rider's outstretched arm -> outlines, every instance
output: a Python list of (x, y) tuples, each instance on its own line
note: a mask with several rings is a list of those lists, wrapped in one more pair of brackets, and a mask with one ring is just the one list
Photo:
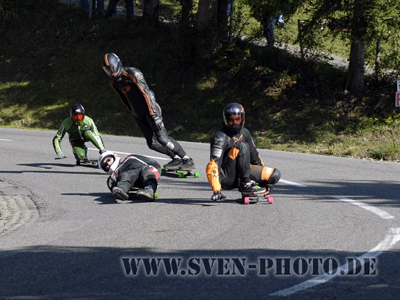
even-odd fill
[(94, 122), (90, 117), (86, 116), (85, 117), (85, 123), (80, 127), (83, 129), (85, 138), (91, 141), (95, 147), (101, 151), (105, 148), (104, 145), (103, 141), (97, 128)]
[(66, 132), (64, 121), (59, 128), (57, 132), (52, 141), (52, 144), (57, 156), (56, 159), (60, 159), (65, 158), (67, 157), (63, 154), (61, 147), (61, 142)]

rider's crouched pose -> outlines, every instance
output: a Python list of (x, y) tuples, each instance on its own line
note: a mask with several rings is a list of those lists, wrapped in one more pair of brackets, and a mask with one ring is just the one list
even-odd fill
[(211, 140), (211, 150), (210, 161), (207, 166), (206, 170), (209, 183), (213, 191), (211, 200), (215, 201), (224, 199), (225, 197), (221, 192), (221, 188), (228, 190), (238, 187), (242, 194), (246, 196), (253, 196), (259, 194), (269, 193), (274, 185), (280, 180), (281, 175), (279, 170), (265, 166), (256, 148), (252, 137), (249, 131), (244, 127), (245, 119), (245, 112), (243, 106), (237, 103), (230, 103), (223, 109), (223, 116), (224, 122), (222, 128), (214, 134)]
[(108, 172), (110, 176), (107, 182), (110, 189), (116, 199), (125, 200), (129, 200), (129, 192), (132, 187), (138, 188), (137, 196), (148, 201), (154, 201), (158, 183), (158, 179), (160, 178), (160, 171), (161, 167), (158, 162), (143, 155), (133, 154), (129, 155), (122, 160), (115, 152), (107, 151), (100, 155), (99, 160), (99, 164), (103, 171)]
[(65, 134), (68, 133), (70, 143), (76, 160), (76, 164), (78, 165), (82, 162), (88, 162), (86, 142), (90, 141), (98, 149), (100, 154), (104, 152), (105, 150), (103, 141), (92, 118), (86, 115), (84, 107), (80, 104), (75, 104), (71, 106), (70, 113), (70, 117), (64, 119), (58, 131), (52, 141), (53, 147), (57, 155), (56, 159), (66, 158), (61, 148), (61, 142)]

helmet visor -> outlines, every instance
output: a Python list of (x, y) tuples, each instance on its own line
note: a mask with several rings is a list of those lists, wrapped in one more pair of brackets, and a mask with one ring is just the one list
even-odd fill
[(75, 122), (82, 122), (84, 118), (84, 114), (82, 113), (74, 113), (72, 117)]
[(122, 74), (122, 68), (119, 68), (117, 65), (117, 68), (114, 68), (114, 67), (110, 65), (111, 66), (102, 66), (103, 69), (108, 76), (111, 77), (117, 78), (118, 77)]
[(112, 75), (111, 70), (109, 66), (102, 66), (103, 69), (107, 75), (111, 77)]

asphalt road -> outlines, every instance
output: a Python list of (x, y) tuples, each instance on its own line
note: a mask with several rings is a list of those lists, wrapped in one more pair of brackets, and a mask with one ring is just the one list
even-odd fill
[[(178, 178), (174, 176), (162, 176), (159, 187), (160, 199), (152, 203), (140, 201), (116, 202), (106, 187), (107, 175), (99, 169), (74, 165), (74, 159), (66, 137), (62, 143), (67, 159), (55, 160), (51, 142), (55, 132), (0, 128), (0, 299), (271, 299), (395, 299), (400, 291), (399, 260), (400, 220), (400, 164), (264, 150), (259, 150), (265, 163), (280, 170), (283, 177), (274, 190), (274, 204), (240, 205), (234, 201), (240, 196), (237, 191), (227, 191), (228, 200), (221, 203), (210, 202), (211, 192), (204, 172), (209, 156), (209, 144), (182, 142), (183, 147), (194, 159), (202, 178)], [(125, 153), (138, 153), (156, 157), (162, 165), (169, 160), (165, 157), (148, 149), (143, 138), (107, 136), (102, 136), (107, 149)], [(98, 152), (90, 149), (89, 156), (97, 159)], [(357, 268), (351, 268), (354, 262), (360, 262)], [(179, 265), (174, 269), (174, 261)]]

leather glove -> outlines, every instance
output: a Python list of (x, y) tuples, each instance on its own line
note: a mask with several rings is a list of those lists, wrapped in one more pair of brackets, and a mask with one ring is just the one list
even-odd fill
[(66, 158), (68, 157), (64, 155), (63, 152), (60, 151), (56, 153), (57, 155), (58, 156), (54, 159), (61, 159)]
[(211, 198), (211, 201), (224, 201), (222, 200), (226, 198), (226, 196), (225, 196), (219, 191), (218, 192), (214, 192), (214, 193)]

